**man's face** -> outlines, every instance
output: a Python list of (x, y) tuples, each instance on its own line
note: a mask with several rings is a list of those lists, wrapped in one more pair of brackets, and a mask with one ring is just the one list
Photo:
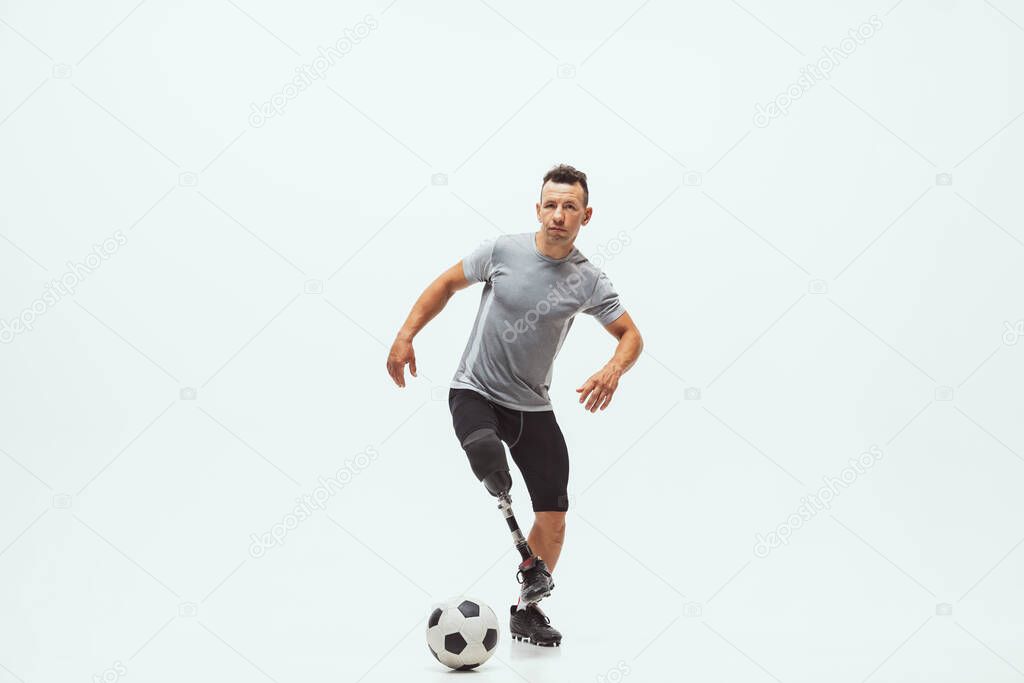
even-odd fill
[(583, 188), (579, 183), (569, 184), (547, 181), (542, 188), (541, 201), (535, 206), (543, 237), (550, 244), (558, 244), (573, 243), (581, 227), (589, 221), (592, 213), (592, 207), (583, 208)]

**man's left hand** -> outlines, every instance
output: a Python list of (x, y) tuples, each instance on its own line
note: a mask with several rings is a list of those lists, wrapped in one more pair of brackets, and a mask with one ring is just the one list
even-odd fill
[(610, 403), (618, 384), (622, 371), (613, 365), (609, 364), (594, 374), (580, 387), (576, 390), (580, 395), (579, 400), (580, 404), (586, 402), (585, 409), (593, 413), (599, 409), (604, 410)]

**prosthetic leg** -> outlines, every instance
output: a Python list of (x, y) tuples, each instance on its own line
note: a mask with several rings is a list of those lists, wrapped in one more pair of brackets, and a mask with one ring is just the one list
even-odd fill
[(509, 493), (512, 482), (504, 446), (492, 428), (482, 428), (468, 435), (462, 445), (467, 454), (474, 474), (492, 496), (498, 498), (498, 507), (501, 511), (511, 532), (513, 541), (523, 560), (517, 573), (517, 581), (522, 584), (521, 599), (524, 603), (535, 602), (550, 595), (554, 583), (543, 559), (534, 555), (513, 514)]

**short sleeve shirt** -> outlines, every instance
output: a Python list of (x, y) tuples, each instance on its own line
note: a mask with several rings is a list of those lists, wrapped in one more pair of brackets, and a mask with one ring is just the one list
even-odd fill
[(626, 312), (609, 278), (575, 248), (563, 259), (555, 259), (542, 254), (535, 245), (535, 232), (505, 235), (484, 241), (462, 260), (464, 274), (469, 282), (484, 282), (480, 304), (470, 337), (450, 386), (475, 390), (496, 403), (515, 409), (529, 411), (552, 410), (548, 394), (553, 372), (553, 363), (577, 314), (583, 312), (606, 326)]

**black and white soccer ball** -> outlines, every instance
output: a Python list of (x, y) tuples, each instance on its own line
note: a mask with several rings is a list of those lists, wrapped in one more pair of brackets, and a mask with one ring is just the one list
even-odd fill
[(458, 596), (436, 605), (428, 618), (426, 634), (429, 649), (438, 661), (452, 669), (461, 670), (473, 669), (488, 660), (495, 650), (499, 634), (497, 617), (491, 608), (479, 600), (464, 596)]

